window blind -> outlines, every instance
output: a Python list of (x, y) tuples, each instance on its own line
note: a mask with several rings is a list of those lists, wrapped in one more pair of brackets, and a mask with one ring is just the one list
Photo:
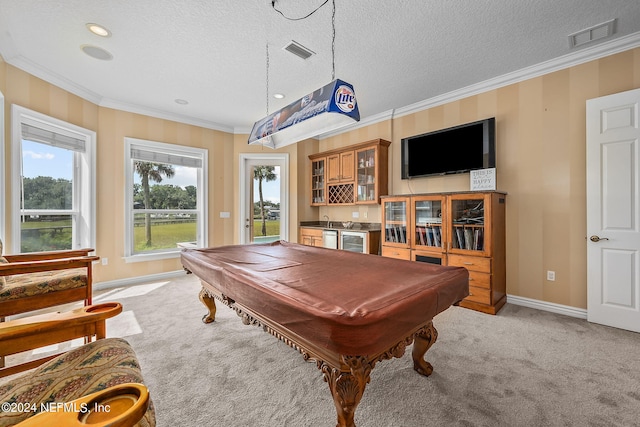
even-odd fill
[(21, 129), (21, 133), (22, 139), (45, 144), (56, 147), (70, 150), (78, 152), (85, 152), (85, 140), (66, 135), (48, 130), (28, 124), (22, 122)]
[(152, 151), (147, 148), (131, 146), (131, 159), (135, 161), (142, 161), (147, 162), (168, 164), (187, 167), (202, 168), (202, 158), (199, 156), (189, 156), (182, 154)]

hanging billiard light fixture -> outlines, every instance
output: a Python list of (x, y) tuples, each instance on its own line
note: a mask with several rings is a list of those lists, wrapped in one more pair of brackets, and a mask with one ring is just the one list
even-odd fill
[(248, 144), (259, 144), (276, 149), (331, 131), (360, 120), (359, 110), (353, 86), (345, 81), (335, 78), (335, 0), (332, 0), (333, 7), (332, 16), (332, 81), (328, 84), (279, 110), (269, 114), (268, 100), (269, 96), (268, 82), (269, 76), (269, 51), (267, 43), (266, 56), (267, 116), (255, 122), (248, 140)]

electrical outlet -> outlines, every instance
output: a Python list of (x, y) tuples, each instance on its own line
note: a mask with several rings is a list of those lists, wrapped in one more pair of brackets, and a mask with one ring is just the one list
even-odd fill
[(369, 212), (365, 211), (363, 212), (363, 216), (365, 219), (368, 218), (368, 213)]
[(106, 265), (104, 266), (108, 265), (108, 258), (101, 258), (102, 265)]
[(547, 271), (547, 280), (550, 281), (555, 281), (555, 271)]

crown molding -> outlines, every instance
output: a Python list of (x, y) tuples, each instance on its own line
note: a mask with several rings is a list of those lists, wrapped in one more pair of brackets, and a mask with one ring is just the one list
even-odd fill
[(400, 117), (479, 94), (561, 70), (632, 49), (640, 46), (640, 32), (632, 34), (599, 44), (590, 48), (585, 48), (575, 52), (494, 78), (409, 105), (396, 109), (395, 117)]
[(390, 119), (397, 118), (479, 94), (517, 83), (594, 60), (632, 49), (640, 46), (640, 32), (632, 34), (599, 44), (590, 48), (585, 48), (578, 51), (513, 72), (421, 101), (409, 105), (368, 117), (355, 124), (346, 126), (336, 131), (320, 135), (321, 139), (327, 138)]
[(365, 118), (353, 124), (348, 125), (340, 128), (334, 131), (329, 132), (319, 135), (319, 139), (323, 139), (341, 134), (361, 128), (368, 126), (394, 118), (394, 110), (390, 110), (371, 116)]
[(21, 55), (11, 56), (8, 57), (3, 55), (5, 62), (32, 75), (82, 98), (95, 104), (99, 105), (102, 99), (100, 95), (77, 84), (68, 79), (64, 78), (49, 70), (27, 59)]
[(217, 123), (184, 115), (167, 112), (134, 104), (127, 103), (107, 98), (103, 98), (101, 102), (98, 105), (102, 107), (110, 108), (128, 112), (177, 122), (201, 127), (204, 128), (234, 134), (234, 128), (229, 126), (225, 126)]

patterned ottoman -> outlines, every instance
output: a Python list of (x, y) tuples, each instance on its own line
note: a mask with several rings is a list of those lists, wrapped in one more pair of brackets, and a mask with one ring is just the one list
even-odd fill
[[(40, 408), (41, 403), (67, 402), (112, 386), (130, 382), (143, 383), (140, 367), (133, 349), (123, 338), (107, 338), (90, 343), (61, 355), (33, 370), (0, 385), (0, 405), (5, 403), (28, 404), (36, 408)], [(13, 426), (38, 412), (5, 412), (0, 410), (0, 427)], [(136, 427), (155, 427), (155, 414), (152, 401), (146, 413)]]

